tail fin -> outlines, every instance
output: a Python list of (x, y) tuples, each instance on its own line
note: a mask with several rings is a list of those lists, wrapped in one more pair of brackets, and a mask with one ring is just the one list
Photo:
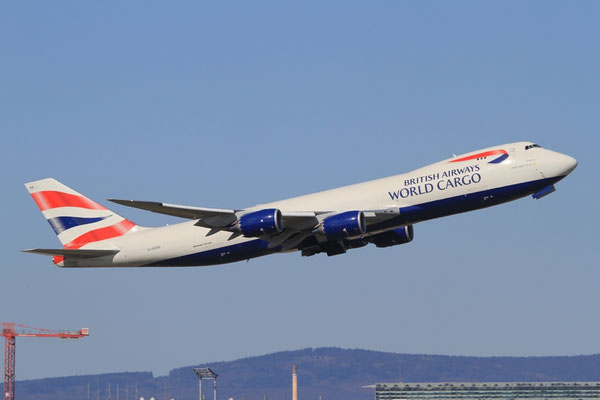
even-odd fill
[(121, 236), (133, 230), (137, 225), (64, 185), (52, 178), (26, 183), (26, 187), (29, 192), (65, 248), (70, 249), (77, 249), (89, 243)]

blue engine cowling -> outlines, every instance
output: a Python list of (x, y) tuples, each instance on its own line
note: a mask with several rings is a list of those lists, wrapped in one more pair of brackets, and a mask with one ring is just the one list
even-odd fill
[(357, 236), (366, 233), (366, 224), (364, 214), (362, 211), (348, 211), (331, 216), (323, 220), (322, 225), (318, 228), (318, 232), (326, 235), (330, 239), (338, 239)]
[(244, 215), (239, 218), (233, 229), (233, 230), (242, 234), (248, 237), (257, 237), (270, 234), (275, 234), (281, 232), (283, 229), (282, 212), (278, 209), (264, 209), (258, 211), (252, 212)]
[(369, 239), (378, 247), (386, 247), (403, 244), (407, 243), (413, 240), (414, 232), (413, 225), (409, 225), (400, 228), (374, 235)]

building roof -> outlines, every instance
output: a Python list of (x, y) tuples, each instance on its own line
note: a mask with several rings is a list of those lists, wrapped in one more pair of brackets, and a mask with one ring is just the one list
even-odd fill
[(600, 389), (600, 382), (594, 381), (592, 382), (422, 382), (410, 383), (406, 382), (386, 383), (377, 383), (372, 385), (364, 386), (364, 388), (379, 388), (383, 389), (388, 388), (396, 390), (465, 390), (474, 389), (479, 390), (486, 389), (493, 389), (498, 390), (505, 389), (512, 390), (522, 388), (533, 388), (560, 389), (577, 387), (578, 388), (589, 388)]

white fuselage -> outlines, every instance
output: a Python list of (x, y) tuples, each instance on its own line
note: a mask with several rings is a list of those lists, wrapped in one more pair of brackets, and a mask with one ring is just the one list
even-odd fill
[[(398, 216), (380, 223), (367, 225), (367, 232), (362, 236), (367, 236), (430, 219), (491, 206), (533, 194), (563, 178), (575, 168), (576, 161), (568, 156), (535, 146), (528, 142), (519, 142), (479, 150), (432, 164), (407, 173), (256, 206), (246, 209), (251, 210), (275, 208), (285, 212), (297, 211), (338, 212), (353, 210), (372, 210), (395, 209), (399, 210)], [(231, 239), (231, 233), (226, 231), (209, 234), (209, 229), (197, 225), (195, 220), (157, 228), (145, 228), (137, 227), (124, 236), (87, 244), (82, 248), (91, 249), (113, 248), (121, 250), (114, 256), (64, 262), (64, 267), (103, 266), (127, 267), (148, 266), (176, 266), (209, 265), (238, 261), (281, 251), (280, 247), (269, 248), (268, 243), (258, 238), (239, 236)]]

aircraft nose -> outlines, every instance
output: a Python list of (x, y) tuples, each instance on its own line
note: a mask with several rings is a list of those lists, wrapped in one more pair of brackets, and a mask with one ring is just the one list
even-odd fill
[(577, 166), (578, 164), (576, 159), (570, 156), (563, 154), (559, 155), (561, 156), (559, 161), (561, 170), (564, 172), (561, 174), (565, 176), (571, 173)]
[(543, 177), (548, 178), (556, 177), (562, 179), (573, 171), (577, 167), (577, 162), (573, 157), (560, 153), (549, 150), (546, 150), (537, 160), (536, 167)]

